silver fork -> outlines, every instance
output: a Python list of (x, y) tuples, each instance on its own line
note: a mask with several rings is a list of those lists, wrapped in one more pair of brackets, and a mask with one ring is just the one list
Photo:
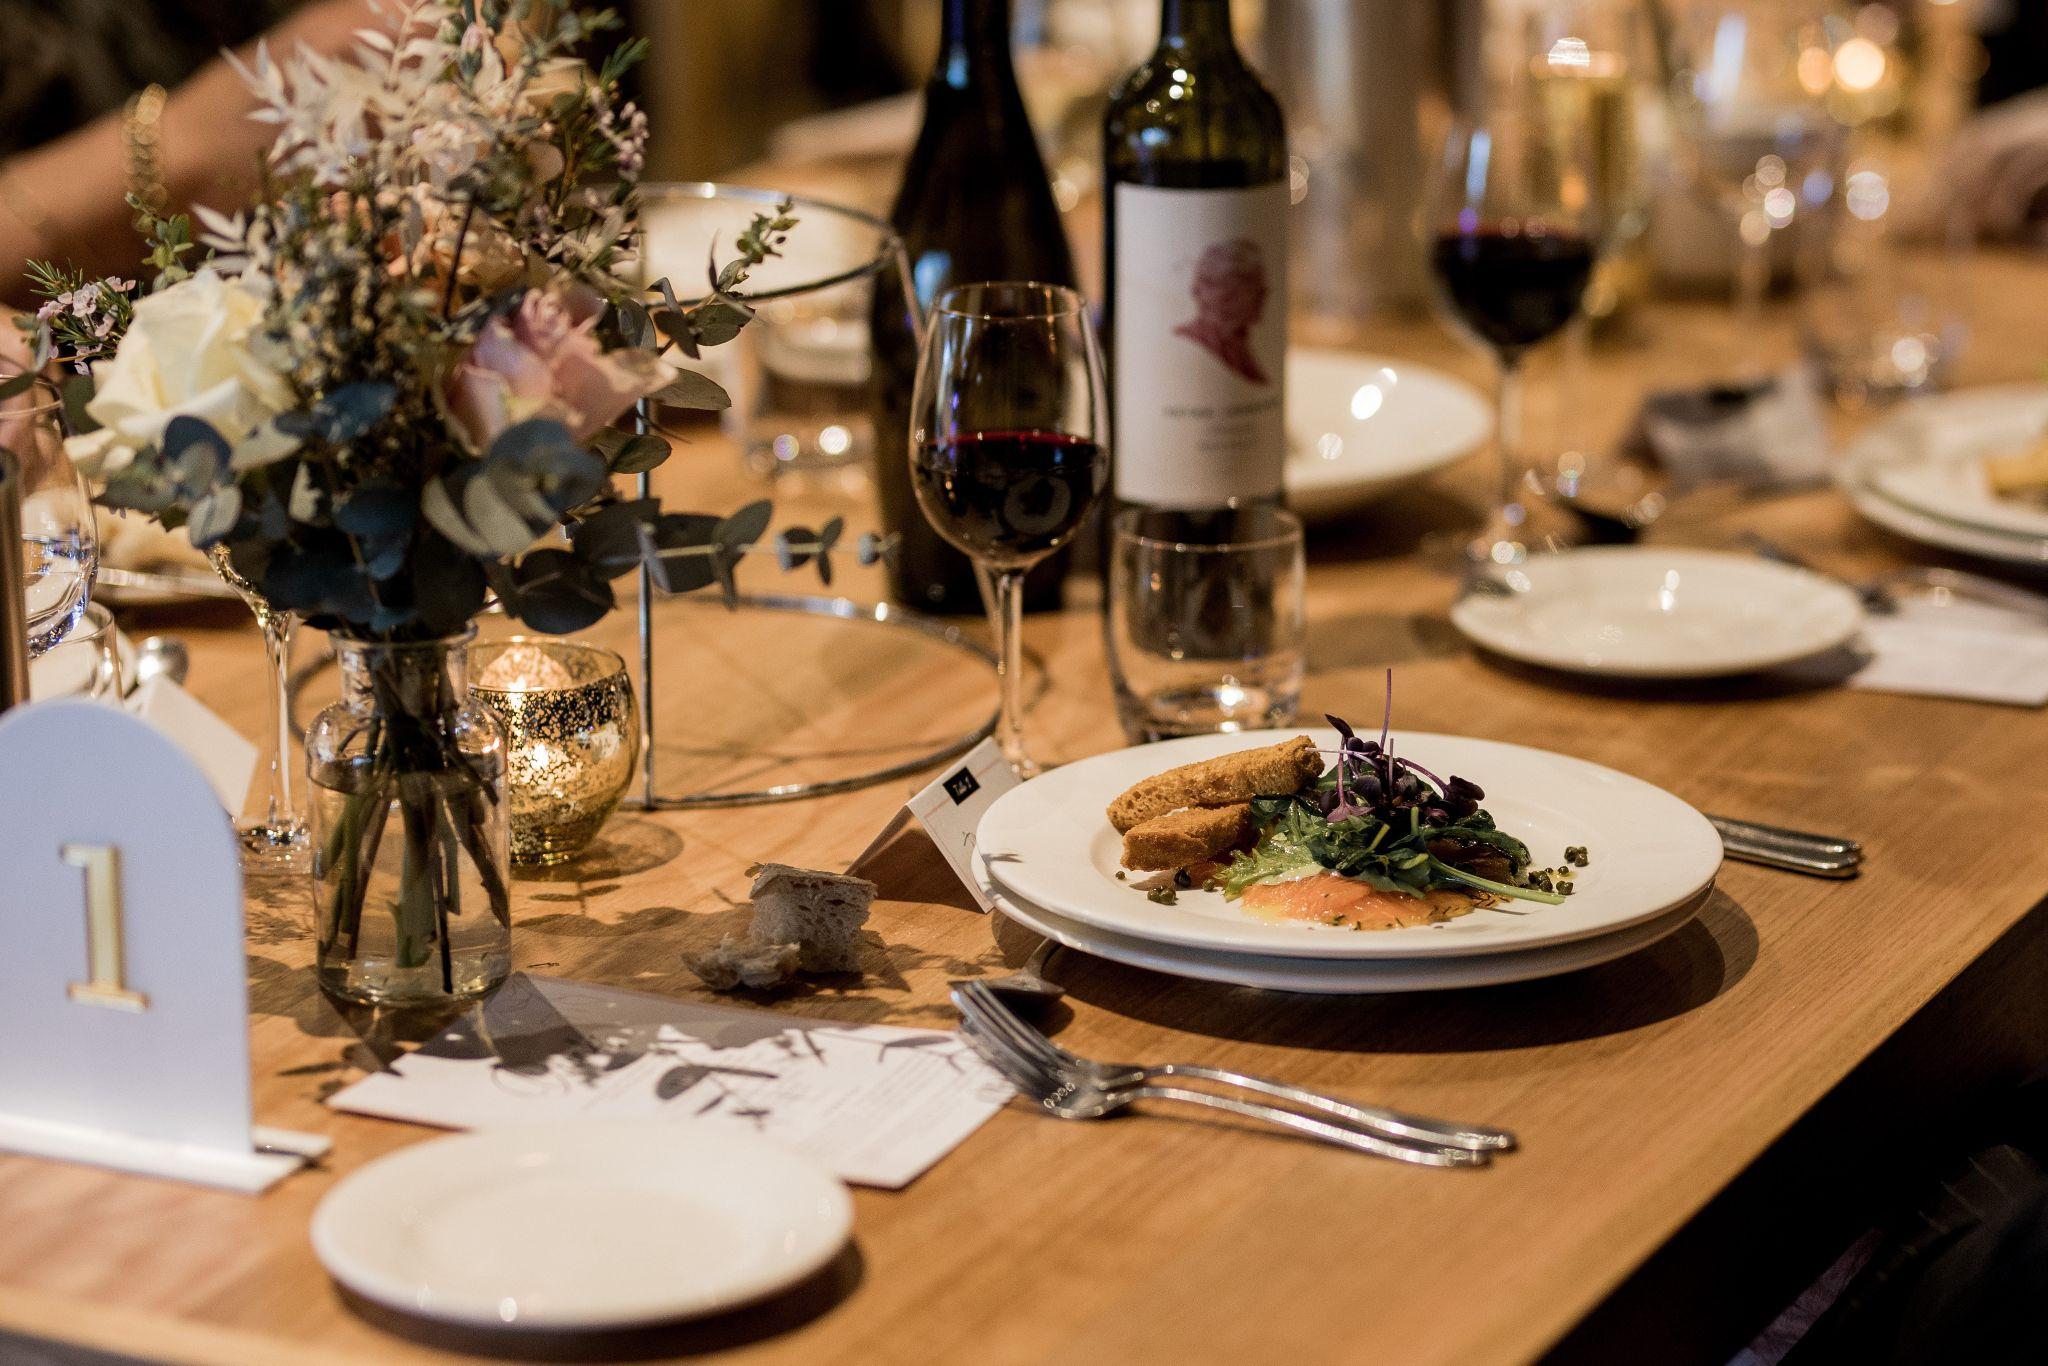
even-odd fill
[(1104, 1087), (1081, 1074), (1052, 1069), (1019, 1053), (1009, 1041), (993, 1037), (979, 1022), (963, 1017), (960, 1034), (976, 1052), (1046, 1113), (1061, 1119), (1100, 1120), (1141, 1100), (1176, 1100), (1263, 1121), (1351, 1150), (1423, 1166), (1440, 1167), (1486, 1166), (1491, 1154), (1470, 1150), (1395, 1142), (1289, 1110), (1195, 1090), (1161, 1086)]
[[(997, 1037), (1006, 1047), (1046, 1072), (1079, 1079), (1106, 1092), (1145, 1087), (1158, 1079), (1184, 1077), (1217, 1082), (1276, 1097), (1333, 1117), (1315, 1121), (1406, 1147), (1484, 1155), (1516, 1146), (1513, 1133), (1491, 1127), (1466, 1125), (1375, 1107), (1365, 1107), (1264, 1077), (1194, 1064), (1133, 1065), (1095, 1062), (1066, 1051), (1012, 1013), (984, 982), (955, 982), (952, 996), (965, 1025), (972, 1024), (980, 1035)], [(1222, 1100), (1208, 1092), (1184, 1091), (1183, 1095)]]

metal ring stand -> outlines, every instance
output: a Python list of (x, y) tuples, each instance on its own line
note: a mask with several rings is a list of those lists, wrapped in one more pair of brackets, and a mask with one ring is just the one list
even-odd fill
[[(688, 810), (768, 804), (842, 793), (914, 775), (966, 751), (992, 733), (997, 716), (993, 711), (978, 727), (922, 754), (875, 771), (832, 780), (782, 784), (753, 790), (664, 797), (657, 792), (653, 745), (655, 738), (651, 705), (653, 636), (651, 629), (642, 634), (640, 694), (643, 728), (640, 792), (627, 796), (622, 806), (638, 810)], [(952, 647), (993, 670), (997, 665), (996, 655), (957, 625), (886, 604), (861, 604), (850, 599), (800, 595), (741, 595), (737, 600), (739, 607), (874, 624), (909, 631)], [(297, 700), (307, 684), (336, 660), (331, 647), (291, 671), (289, 683), (293, 725), (303, 734), (305, 727), (297, 713)]]
[[(918, 756), (868, 773), (827, 781), (782, 784), (754, 790), (665, 797), (658, 793), (655, 761), (655, 731), (651, 701), (653, 686), (653, 634), (648, 599), (642, 598), (641, 701), (643, 728), (641, 790), (624, 801), (626, 808), (645, 810), (703, 809), (768, 804), (846, 792), (913, 775), (966, 751), (992, 733), (997, 717), (993, 711), (977, 728)], [(957, 625), (887, 604), (860, 604), (849, 599), (799, 595), (741, 595), (737, 601), (741, 607), (822, 617), (907, 630), (955, 648), (993, 669), (998, 666), (996, 656)]]

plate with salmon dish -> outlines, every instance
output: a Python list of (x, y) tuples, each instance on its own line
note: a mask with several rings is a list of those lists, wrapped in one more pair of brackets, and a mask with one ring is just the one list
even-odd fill
[(1065, 765), (1007, 792), (985, 812), (976, 836), (990, 876), (1007, 891), (1069, 920), (1125, 936), (1188, 948), (1288, 957), (1387, 959), (1515, 952), (1610, 934), (1649, 921), (1697, 897), (1711, 885), (1721, 860), (1721, 841), (1705, 817), (1677, 797), (1644, 781), (1577, 758), (1504, 742), (1379, 728), (1365, 735), (1333, 716), (1328, 729), (1192, 737), (1125, 749)]

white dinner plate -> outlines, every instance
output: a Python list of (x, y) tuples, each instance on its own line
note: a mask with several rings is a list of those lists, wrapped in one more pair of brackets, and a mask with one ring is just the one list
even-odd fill
[(1055, 914), (994, 884), (984, 866), (979, 876), (999, 912), (1025, 928), (1076, 951), (1117, 962), (1190, 979), (1269, 990), (1338, 995), (1387, 994), (1483, 987), (1563, 974), (1623, 957), (1661, 940), (1691, 922), (1712, 894), (1712, 886), (1673, 911), (1615, 933), (1550, 947), (1456, 959), (1345, 960), (1290, 958), (1216, 953), (1164, 945), (1087, 926)]
[(1481, 393), (1460, 379), (1414, 362), (1345, 351), (1298, 347), (1288, 351), (1286, 411), (1288, 454), (1284, 475), (1290, 506), (1307, 519), (1328, 517), (1351, 511), (1402, 486), (1414, 483), (1468, 455), (1486, 440), (1492, 428), (1491, 412)]
[(1750, 556), (1657, 547), (1592, 547), (1539, 556), (1492, 576), (1504, 592), (1466, 594), (1450, 609), (1453, 625), (1476, 644), (1509, 658), (1558, 670), (1621, 678), (1675, 678), (1727, 676), (1764, 670), (1840, 647), (1863, 626), (1863, 608), (1850, 588), (1810, 572)]
[(1452, 958), (1538, 948), (1604, 935), (1651, 920), (1696, 896), (1711, 883), (1721, 860), (1721, 841), (1705, 817), (1674, 796), (1640, 780), (1585, 761), (1518, 745), (1428, 733), (1394, 732), (1393, 750), (1445, 778), (1461, 776), (1480, 785), (1499, 826), (1527, 843), (1538, 866), (1558, 866), (1567, 846), (1585, 846), (1592, 861), (1576, 878), (1576, 892), (1559, 906), (1519, 900), (1436, 924), (1368, 932), (1308, 923), (1269, 923), (1252, 917), (1217, 892), (1191, 888), (1164, 906), (1117, 878), (1122, 845), (1104, 810), (1126, 787), (1171, 767), (1308, 733), (1332, 751), (1338, 739), (1332, 731), (1276, 730), (1183, 738), (1098, 755), (1050, 771), (1002, 795), (981, 818), (976, 843), (994, 878), (1006, 889), (1069, 920), (1136, 939), (1215, 952), (1344, 959)]
[(2048, 508), (1995, 495), (1982, 468), (1986, 456), (2011, 454), (2035, 446), (2048, 428), (2048, 385), (1994, 386), (1919, 400), (1867, 429), (1851, 446), (1846, 463), (1852, 480), (1913, 513), (2036, 543), (2048, 542)]
[(368, 1164), (339, 1182), (315, 1211), (310, 1233), (316, 1253), (336, 1280), (367, 1299), (410, 1314), (473, 1325), (557, 1329), (607, 1329), (673, 1321), (737, 1308), (797, 1283), (826, 1264), (846, 1242), (853, 1211), (845, 1187), (822, 1167), (763, 1140), (660, 1121), (593, 1121), (466, 1134), (411, 1146)]

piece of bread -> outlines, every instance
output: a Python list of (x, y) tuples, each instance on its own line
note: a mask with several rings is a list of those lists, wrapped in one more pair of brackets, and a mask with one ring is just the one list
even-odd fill
[(1300, 736), (1279, 744), (1235, 753), (1172, 769), (1135, 784), (1109, 804), (1107, 816), (1118, 833), (1126, 833), (1141, 823), (1187, 807), (1222, 807), (1250, 801), (1253, 797), (1292, 795), (1320, 778), (1325, 766), (1311, 737)]
[(757, 945), (796, 944), (799, 949), (799, 967), (806, 972), (859, 972), (859, 933), (878, 890), (875, 884), (862, 878), (803, 869), (781, 864), (757, 865), (751, 895), (755, 911), (749, 937)]
[(1249, 803), (1239, 803), (1224, 807), (1183, 809), (1139, 823), (1124, 834), (1123, 865), (1135, 871), (1158, 871), (1182, 868), (1216, 857), (1247, 844), (1255, 832)]
[(2048, 496), (2048, 439), (2024, 450), (2001, 456), (1986, 457), (1983, 462), (1983, 471), (1992, 493), (1998, 497), (2039, 499)]
[(710, 953), (685, 956), (685, 963), (710, 989), (728, 992), (742, 988), (759, 990), (776, 987), (788, 981), (798, 969), (801, 948), (795, 943), (760, 945), (729, 935)]

